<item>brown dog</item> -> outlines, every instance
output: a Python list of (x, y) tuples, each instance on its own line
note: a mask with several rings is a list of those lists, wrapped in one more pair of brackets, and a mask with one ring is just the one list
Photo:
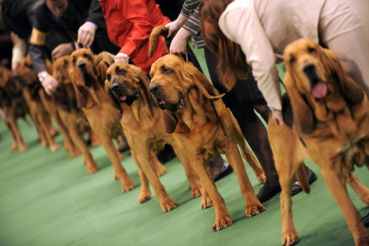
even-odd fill
[(57, 107), (60, 118), (63, 123), (67, 128), (69, 134), (78, 148), (82, 153), (84, 157), (84, 161), (87, 166), (87, 172), (91, 174), (97, 171), (98, 167), (90, 152), (86, 143), (82, 136), (79, 125), (85, 122), (87, 123), (87, 119), (82, 111), (77, 105), (77, 100), (73, 85), (69, 77), (69, 70), (72, 65), (72, 61), (70, 56), (63, 56), (53, 61), (53, 76), (59, 83), (55, 91), (52, 95), (53, 102)]
[(0, 107), (3, 111), (6, 119), (4, 119), (11, 133), (12, 137), (12, 145), (10, 149), (11, 151), (15, 151), (17, 148), (21, 152), (27, 151), (27, 146), (24, 142), (20, 133), (17, 123), (17, 119), (21, 118), (26, 119), (26, 115), (29, 113), (29, 109), (27, 105), (23, 99), (23, 87), (19, 77), (13, 77), (12, 72), (8, 68), (0, 66)]
[(198, 178), (191, 168), (187, 159), (179, 150), (171, 134), (166, 133), (160, 109), (156, 105), (148, 89), (149, 81), (140, 68), (123, 62), (118, 62), (111, 65), (107, 71), (107, 78), (105, 82), (105, 86), (112, 98), (122, 110), (122, 116), (120, 120), (127, 140), (131, 149), (132, 156), (138, 166), (141, 185), (141, 192), (139, 198), (140, 203), (147, 201), (151, 198), (151, 193), (148, 185), (148, 181), (151, 183), (158, 198), (163, 212), (169, 211), (177, 207), (176, 201), (171, 200), (166, 192), (164, 187), (161, 183), (156, 174), (155, 168), (162, 166), (153, 152), (162, 149), (165, 144), (171, 144), (184, 166), (192, 191), (193, 198), (201, 195), (201, 187)]
[[(293, 176), (297, 171), (297, 176), (304, 190), (309, 193), (309, 187), (304, 168), (300, 166), (304, 159), (311, 158), (319, 167), (322, 175), (330, 191), (337, 202), (346, 220), (348, 226), (354, 238), (356, 245), (369, 245), (369, 235), (361, 220), (360, 216), (353, 204), (346, 190), (346, 182), (358, 193), (362, 201), (369, 205), (369, 190), (351, 173), (354, 168), (354, 163), (359, 166), (368, 165), (365, 158), (369, 153), (368, 143), (369, 137), (368, 127), (369, 123), (368, 99), (363, 89), (353, 81), (343, 69), (338, 59), (332, 51), (322, 48), (314, 41), (310, 39), (301, 39), (290, 44), (284, 51), (284, 58), (287, 70), (284, 82), (292, 105), (293, 119), (293, 129), (288, 126), (276, 126), (273, 120), (269, 120), (269, 137), (282, 191), (280, 196), (282, 219), (282, 242), (285, 246), (298, 242), (298, 237), (292, 221), (291, 183)], [(288, 109), (288, 101), (284, 101), (284, 108)]]
[(216, 216), (213, 230), (221, 230), (232, 223), (223, 199), (217, 190), (209, 172), (209, 168), (206, 162), (216, 154), (225, 154), (237, 176), (246, 205), (245, 213), (248, 217), (258, 214), (266, 208), (257, 200), (251, 184), (246, 173), (244, 164), (238, 148), (239, 145), (243, 156), (253, 169), (261, 183), (265, 181), (265, 173), (247, 145), (236, 120), (220, 98), (222, 97), (207, 78), (196, 68), (190, 62), (186, 62), (176, 55), (166, 55), (155, 62), (152, 66), (150, 73), (152, 77), (149, 88), (163, 114), (166, 131), (173, 134), (174, 138), (181, 144), (182, 152), (187, 154), (190, 158), (191, 164), (198, 175), (202, 184), (209, 195), (214, 205)]
[(115, 173), (115, 178), (121, 180), (121, 187), (124, 192), (128, 191), (134, 188), (134, 184), (130, 179), (120, 162), (121, 157), (118, 151), (116, 150), (112, 140), (122, 133), (122, 128), (119, 122), (120, 114), (119, 110), (113, 106), (113, 104), (109, 96), (105, 91), (103, 86), (107, 67), (105, 63), (101, 62), (95, 66), (95, 57), (90, 50), (84, 48), (75, 51), (71, 54), (72, 66), (69, 72), (69, 75), (75, 89), (78, 107), (84, 112), (91, 128), (96, 133), (105, 149), (114, 167)]
[(23, 96), (29, 108), (31, 116), (34, 122), (38, 132), (39, 138), (43, 147), (49, 146), (50, 150), (53, 152), (60, 148), (60, 147), (55, 141), (53, 137), (56, 131), (53, 127), (51, 121), (50, 115), (41, 99), (39, 91), (43, 90), (41, 85), (34, 73), (32, 64), (28, 55), (27, 57), (23, 59), (18, 69), (17, 73), (21, 78), (23, 82), (24, 86), (23, 92)]

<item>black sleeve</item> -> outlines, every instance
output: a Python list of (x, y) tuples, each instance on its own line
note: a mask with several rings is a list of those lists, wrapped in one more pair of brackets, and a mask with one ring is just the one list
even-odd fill
[(92, 22), (97, 25), (99, 29), (102, 28), (106, 28), (105, 20), (102, 11), (102, 9), (98, 1), (96, 0), (92, 0), (90, 6), (88, 15), (86, 21)]
[(44, 46), (34, 45), (35, 44), (30, 44), (29, 47), (29, 53), (33, 66), (34, 71), (36, 75), (37, 76), (39, 72), (46, 70), (45, 58), (44, 51)]

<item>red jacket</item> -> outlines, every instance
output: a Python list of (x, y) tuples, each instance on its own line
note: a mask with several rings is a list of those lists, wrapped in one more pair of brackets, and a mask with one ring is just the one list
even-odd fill
[(104, 0), (100, 3), (102, 7), (106, 22), (108, 35), (111, 42), (122, 48), (119, 52), (129, 55), (134, 64), (141, 68), (145, 74), (148, 74), (152, 63), (162, 56), (167, 53), (162, 39), (157, 43), (153, 58), (148, 58), (149, 38), (150, 34), (153, 28), (160, 25), (165, 25), (171, 21), (163, 15), (159, 7), (155, 2), (155, 0)]

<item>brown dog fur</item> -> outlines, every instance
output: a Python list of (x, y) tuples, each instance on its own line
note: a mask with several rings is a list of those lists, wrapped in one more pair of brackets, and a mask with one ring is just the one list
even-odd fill
[(72, 64), (69, 75), (74, 87), (76, 94), (78, 107), (81, 108), (86, 116), (90, 126), (99, 138), (107, 153), (114, 167), (115, 173), (115, 178), (120, 179), (122, 191), (126, 192), (134, 188), (134, 184), (128, 176), (120, 161), (121, 157), (120, 153), (116, 150), (112, 140), (122, 133), (122, 128), (119, 122), (120, 114), (119, 110), (114, 107), (109, 95), (105, 92), (103, 84), (104, 84), (107, 66), (102, 62), (101, 62), (95, 66), (95, 57), (90, 50), (83, 48), (75, 51), (71, 54)]
[(162, 149), (165, 144), (171, 144), (180, 160), (183, 164), (192, 190), (193, 197), (197, 197), (201, 195), (201, 186), (196, 175), (190, 166), (188, 159), (181, 153), (172, 136), (165, 131), (164, 125), (160, 110), (156, 105), (151, 96), (148, 89), (149, 81), (140, 68), (123, 62), (118, 62), (111, 65), (107, 71), (107, 78), (105, 82), (105, 86), (112, 98), (122, 110), (122, 116), (120, 120), (127, 140), (131, 149), (132, 156), (138, 166), (141, 183), (141, 190), (139, 198), (140, 203), (147, 201), (151, 198), (151, 193), (148, 185), (148, 181), (151, 183), (158, 198), (163, 212), (169, 211), (177, 207), (176, 202), (170, 199), (159, 179), (156, 174), (155, 168), (161, 165), (153, 152)]
[(309, 187), (304, 168), (300, 167), (304, 159), (311, 159), (317, 163), (329, 189), (339, 206), (357, 245), (369, 245), (369, 235), (361, 220), (360, 216), (347, 193), (346, 182), (358, 193), (362, 201), (369, 205), (369, 191), (352, 173), (355, 162), (358, 166), (369, 165), (365, 160), (369, 153), (368, 149), (369, 131), (367, 130), (369, 123), (368, 101), (364, 90), (353, 81), (344, 70), (333, 52), (322, 48), (311, 39), (302, 39), (290, 44), (284, 51), (284, 59), (286, 63), (286, 76), (284, 80), (288, 95), (291, 101), (294, 118), (293, 129), (288, 126), (276, 126), (273, 120), (269, 120), (269, 138), (272, 149), (282, 191), (280, 196), (282, 219), (282, 242), (285, 246), (298, 242), (298, 236), (293, 224), (292, 217), (291, 184), (293, 176), (297, 171), (297, 176), (304, 190), (309, 193)]
[(17, 148), (21, 152), (27, 151), (27, 146), (23, 140), (17, 124), (17, 119), (22, 118), (26, 120), (26, 115), (29, 114), (29, 110), (28, 106), (23, 99), (23, 86), (21, 83), (20, 78), (13, 77), (12, 73), (8, 68), (0, 66), (0, 107), (3, 111), (6, 118), (5, 120), (6, 124), (10, 131), (12, 136), (12, 144), (10, 150), (14, 152)]
[[(217, 190), (206, 162), (217, 154), (225, 154), (237, 176), (246, 205), (245, 216), (253, 216), (266, 209), (257, 199), (247, 175), (238, 146), (239, 146), (243, 156), (253, 169), (260, 182), (265, 182), (265, 173), (247, 145), (236, 120), (220, 98), (222, 97), (207, 78), (196, 68), (190, 62), (186, 62), (178, 56), (172, 55), (166, 55), (155, 62), (152, 66), (150, 73), (152, 77), (150, 84), (150, 90), (160, 108), (164, 110), (163, 115), (167, 132), (172, 134), (181, 146), (183, 152), (191, 158), (191, 164), (198, 175), (202, 184), (209, 195), (215, 208), (216, 219), (212, 230), (220, 230), (228, 226), (232, 223), (223, 199)], [(208, 198), (203, 193), (203, 200)]]

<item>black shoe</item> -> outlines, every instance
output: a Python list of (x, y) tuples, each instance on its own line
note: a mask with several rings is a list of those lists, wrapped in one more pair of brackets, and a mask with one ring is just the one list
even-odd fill
[(124, 144), (118, 148), (118, 151), (121, 153), (123, 153), (129, 150), (130, 148), (128, 144)]
[(271, 198), (275, 195), (282, 191), (278, 181), (270, 188), (266, 188), (265, 185), (265, 184), (262, 186), (256, 196), (261, 203), (263, 203)]
[(214, 182), (219, 180), (224, 177), (233, 172), (233, 170), (230, 164), (226, 161), (224, 161), (222, 166), (221, 171), (213, 176)]
[[(302, 188), (299, 183), (296, 177), (294, 177), (292, 186), (291, 191), (291, 196), (293, 196), (301, 192), (302, 190)], [(309, 184), (311, 184), (317, 180), (317, 177), (315, 173), (310, 169), (306, 166), (305, 166), (308, 179)]]
[(363, 222), (366, 227), (369, 227), (369, 212), (367, 215), (362, 218)]
[(164, 149), (158, 152), (156, 155), (159, 161), (163, 164), (175, 158), (176, 156), (173, 149), (171, 145), (166, 144), (164, 147)]

